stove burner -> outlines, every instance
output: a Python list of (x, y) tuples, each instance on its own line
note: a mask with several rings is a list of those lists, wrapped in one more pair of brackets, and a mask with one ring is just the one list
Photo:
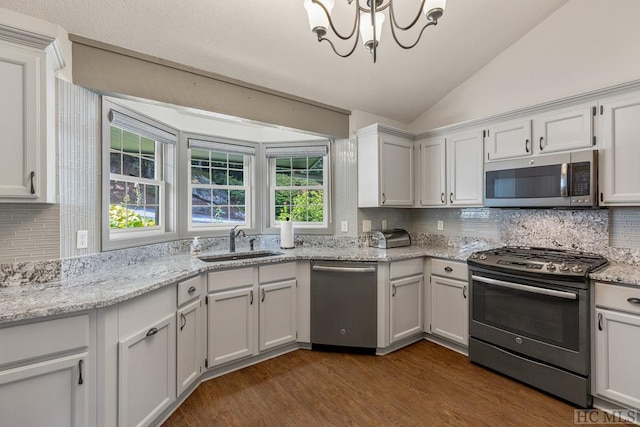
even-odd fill
[(533, 274), (544, 276), (558, 276), (578, 278), (586, 278), (588, 274), (608, 264), (605, 258), (596, 254), (558, 249), (534, 247), (504, 247), (495, 249), (473, 253), (467, 261), (471, 265), (496, 268), (505, 271), (527, 271)]

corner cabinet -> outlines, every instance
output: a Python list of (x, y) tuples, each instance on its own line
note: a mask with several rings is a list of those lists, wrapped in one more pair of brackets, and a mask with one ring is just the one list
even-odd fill
[(637, 161), (640, 157), (640, 145), (637, 140), (640, 133), (640, 93), (636, 92), (635, 94), (628, 94), (603, 100), (600, 107), (599, 114), (600, 131), (602, 143), (599, 153), (600, 167), (600, 204), (607, 206), (640, 206), (640, 169)]
[(420, 154), (419, 207), (474, 206), (483, 206), (483, 144), (482, 131), (478, 130), (453, 134), (424, 140), (418, 143)]
[(468, 346), (468, 315), (469, 311), (468, 302), (468, 271), (465, 263), (438, 259), (431, 259), (430, 289), (430, 333), (464, 346)]
[(57, 43), (54, 37), (0, 25), (0, 32), (3, 36), (0, 42), (0, 92), (2, 99), (0, 106), (0, 127), (3, 131), (3, 153), (0, 157), (0, 202), (22, 202), (55, 203), (57, 200), (55, 163), (56, 159), (56, 137), (55, 72), (64, 66), (60, 48), (53, 48)]
[(202, 332), (202, 310), (203, 278), (199, 275), (178, 283), (178, 310), (176, 314), (177, 328), (177, 395), (180, 395), (200, 377), (204, 364), (203, 344), (206, 338)]
[(640, 410), (640, 367), (637, 362), (637, 357), (640, 352), (640, 289), (633, 287), (596, 283), (595, 288), (595, 296), (596, 306), (594, 323), (595, 345), (595, 385), (594, 395), (635, 410)]
[(296, 262), (280, 264), (259, 266), (259, 291), (260, 295), (259, 314), (259, 351), (263, 351), (296, 341), (297, 320), (296, 309), (297, 305), (296, 292), (297, 285), (296, 276)]
[(371, 207), (408, 207), (413, 206), (413, 134), (376, 124), (357, 131), (358, 159), (358, 207), (362, 208)]
[(423, 318), (423, 308), (424, 270), (422, 257), (403, 261), (398, 261), (390, 263), (389, 298), (390, 302), (389, 309), (389, 318), (390, 342), (394, 343), (403, 339), (422, 333), (424, 325)]

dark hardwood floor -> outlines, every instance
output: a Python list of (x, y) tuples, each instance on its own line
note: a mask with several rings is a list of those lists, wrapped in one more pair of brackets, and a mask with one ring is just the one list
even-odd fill
[(410, 426), (449, 425), (496, 426), (574, 426), (574, 407), (519, 383), (473, 364), (464, 356), (428, 341), (421, 341), (386, 356), (358, 355), (299, 350), (203, 383), (165, 423), (164, 427), (185, 426)]

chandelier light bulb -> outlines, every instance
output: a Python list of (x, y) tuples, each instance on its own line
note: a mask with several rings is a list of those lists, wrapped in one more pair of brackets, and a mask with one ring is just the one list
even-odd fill
[(426, 0), (423, 9), (424, 14), (429, 20), (436, 21), (443, 15), (446, 5), (446, 0)]
[[(360, 19), (360, 30), (361, 36), (363, 43), (369, 50), (373, 50), (374, 40), (374, 26), (371, 25), (371, 13), (362, 13)], [(375, 24), (376, 32), (375, 36), (376, 38), (375, 43), (376, 47), (379, 44), (382, 30), (382, 27), (385, 20), (385, 15), (381, 12), (377, 12), (375, 15)]]
[[(327, 29), (330, 25), (329, 21), (329, 17), (335, 4), (335, 0), (316, 0), (315, 2), (312, 0), (304, 0), (304, 6), (307, 11), (311, 31), (319, 37), (323, 37), (327, 33)], [(328, 15), (319, 3), (321, 3), (327, 9)]]

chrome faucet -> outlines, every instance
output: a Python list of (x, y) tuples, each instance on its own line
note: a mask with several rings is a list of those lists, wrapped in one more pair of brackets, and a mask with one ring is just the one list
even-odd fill
[(229, 250), (230, 252), (234, 252), (236, 251), (235, 244), (235, 240), (241, 233), (243, 237), (246, 237), (245, 230), (241, 229), (236, 232), (235, 229), (239, 226), (237, 225), (230, 229), (230, 233), (229, 235), (230, 239), (229, 244)]

